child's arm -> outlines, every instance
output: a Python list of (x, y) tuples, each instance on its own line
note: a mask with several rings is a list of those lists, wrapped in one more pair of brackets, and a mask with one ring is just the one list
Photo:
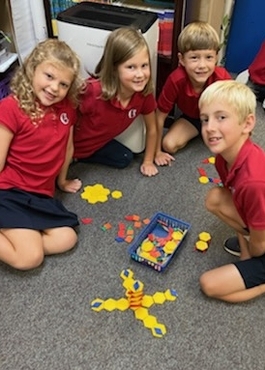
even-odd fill
[(9, 129), (4, 126), (0, 124), (0, 172), (4, 169), (8, 152), (10, 144), (12, 140), (14, 135)]
[(174, 161), (175, 159), (173, 156), (168, 153), (162, 151), (162, 142), (164, 123), (167, 116), (167, 113), (163, 113), (158, 108), (156, 113), (157, 133), (157, 142), (155, 159), (155, 163), (160, 166), (171, 165), (171, 161)]
[(77, 179), (69, 180), (67, 180), (67, 175), (70, 164), (72, 160), (74, 150), (73, 139), (73, 127), (71, 127), (68, 141), (67, 146), (65, 160), (57, 179), (57, 183), (59, 188), (63, 191), (72, 193), (76, 193), (81, 188), (82, 184), (81, 180)]
[(158, 171), (154, 163), (154, 159), (157, 139), (157, 133), (156, 120), (155, 111), (154, 111), (149, 114), (143, 116), (146, 127), (146, 145), (143, 163), (142, 164), (140, 168), (141, 173), (146, 176), (152, 176), (157, 175)]

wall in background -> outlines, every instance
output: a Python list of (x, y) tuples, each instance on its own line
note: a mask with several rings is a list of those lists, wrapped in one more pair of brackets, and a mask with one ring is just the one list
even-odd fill
[(234, 5), (235, 0), (186, 0), (187, 4), (186, 9), (185, 20), (185, 24), (198, 20), (207, 22), (211, 24), (220, 36), (220, 42), (221, 42), (219, 54), (219, 64), (224, 65), (225, 61), (226, 48), (229, 36), (230, 29), (231, 19), (233, 13)]

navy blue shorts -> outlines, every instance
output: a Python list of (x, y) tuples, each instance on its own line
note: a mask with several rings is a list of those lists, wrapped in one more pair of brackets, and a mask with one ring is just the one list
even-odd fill
[(32, 193), (13, 188), (14, 189), (0, 190), (0, 228), (21, 228), (32, 229), (41, 231), (47, 229), (67, 226), (68, 227), (75, 227), (79, 225), (77, 215), (67, 210), (60, 201), (51, 197), (35, 193)]
[(196, 128), (199, 133), (200, 135), (201, 133), (201, 120), (199, 119), (194, 118), (190, 117), (185, 114), (181, 114), (179, 118), (182, 118), (186, 120), (190, 123)]
[(91, 163), (97, 163), (113, 167), (122, 169), (127, 167), (131, 162), (133, 160), (134, 156), (131, 150), (119, 142), (117, 140), (113, 139), (95, 152), (89, 157), (76, 159), (80, 162)]
[(254, 257), (247, 260), (234, 262), (235, 267), (236, 266), (240, 273), (244, 281), (245, 285), (247, 289), (255, 287), (265, 283), (265, 254), (259, 257)]

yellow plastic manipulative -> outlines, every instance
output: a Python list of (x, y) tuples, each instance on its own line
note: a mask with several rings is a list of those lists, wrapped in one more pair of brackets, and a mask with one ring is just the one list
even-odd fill
[(207, 232), (201, 232), (199, 235), (199, 240), (203, 241), (209, 244), (211, 240), (211, 235)]
[(107, 201), (108, 200), (108, 196), (111, 195), (113, 199), (118, 199), (122, 197), (122, 192), (118, 190), (115, 190), (111, 192), (110, 189), (106, 188), (101, 184), (97, 184), (93, 185), (89, 185), (85, 187), (84, 186), (84, 190), (81, 194), (81, 198), (85, 200), (89, 203), (94, 204), (100, 202), (102, 203)]
[(211, 240), (211, 235), (207, 232), (204, 231), (200, 233), (198, 237), (198, 241), (195, 243), (195, 247), (198, 251), (205, 252), (209, 247)]

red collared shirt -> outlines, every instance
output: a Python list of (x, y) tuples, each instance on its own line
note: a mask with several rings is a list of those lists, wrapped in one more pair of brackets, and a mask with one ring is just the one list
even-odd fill
[(265, 230), (265, 153), (263, 149), (249, 139), (248, 139), (242, 147), (230, 171), (227, 170), (226, 163), (221, 155), (216, 155), (216, 168), (225, 187), (231, 191), (234, 203), (242, 219), (247, 227), (250, 227), (256, 230)]
[(76, 111), (72, 106), (70, 102), (66, 99), (59, 103), (47, 108), (47, 112), (41, 121), (34, 125), (28, 115), (19, 107), (16, 99), (11, 95), (0, 101), (0, 124), (8, 128), (14, 135), (10, 145), (4, 169), (0, 173), (0, 189), (8, 189), (14, 187), (27, 191), (39, 193), (50, 196), (54, 196), (55, 186), (55, 180), (59, 173), (62, 165), (64, 163), (67, 144), (69, 136), (70, 128), (76, 121)]
[[(201, 93), (199, 94), (195, 92), (187, 73), (184, 67), (180, 65), (180, 66), (171, 73), (167, 79), (158, 99), (157, 105), (159, 110), (164, 113), (169, 113), (176, 104), (182, 113), (192, 118), (199, 119), (200, 115), (199, 112), (198, 103)], [(224, 67), (215, 67), (215, 71), (209, 78), (206, 82), (205, 88), (209, 85), (216, 81), (220, 80), (224, 80), (231, 79), (231, 77)]]
[(265, 40), (262, 44), (260, 49), (253, 61), (250, 65), (249, 68), (249, 73), (251, 81), (254, 83), (265, 86)]
[(111, 100), (103, 100), (101, 97), (102, 90), (100, 80), (96, 79), (88, 79), (87, 88), (80, 105), (81, 116), (74, 130), (74, 145), (75, 149), (74, 153), (74, 157), (78, 159), (88, 157), (125, 130), (134, 120), (139, 114), (146, 115), (152, 112), (156, 109), (156, 102), (154, 96), (151, 94), (145, 96), (141, 93), (135, 93), (132, 97), (126, 109), (121, 106), (119, 101), (115, 98)]

